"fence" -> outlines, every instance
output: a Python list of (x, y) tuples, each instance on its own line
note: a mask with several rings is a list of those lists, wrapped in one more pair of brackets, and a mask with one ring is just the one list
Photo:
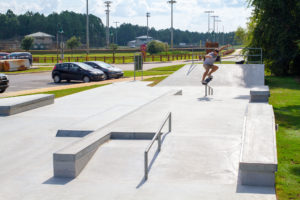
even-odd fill
[[(65, 57), (63, 61), (64, 62), (75, 62), (96, 61), (102, 61), (108, 63), (114, 63), (121, 64), (130, 63), (134, 63), (134, 56), (114, 56), (116, 57), (110, 56), (77, 56), (73, 57)], [(151, 55), (147, 56), (144, 59), (145, 62), (162, 62), (167, 61), (184, 60), (188, 60), (198, 58), (196, 59), (202, 60), (204, 53), (195, 53), (193, 54), (186, 54), (166, 55)], [(60, 58), (54, 57), (33, 57), (33, 62), (36, 63), (58, 63), (60, 60)]]

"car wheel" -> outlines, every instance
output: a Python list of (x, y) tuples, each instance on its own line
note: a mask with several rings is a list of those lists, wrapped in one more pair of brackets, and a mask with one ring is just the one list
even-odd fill
[(4, 93), (5, 91), (5, 89), (3, 89), (1, 90), (0, 88), (0, 93)]
[(54, 75), (53, 79), (55, 83), (60, 83), (61, 81), (61, 77), (58, 75)]
[(108, 78), (107, 74), (105, 73), (104, 72), (103, 79), (103, 80), (107, 80)]
[(65, 80), (69, 83), (72, 81), (68, 79), (69, 80)]
[(83, 82), (87, 83), (90, 82), (90, 78), (88, 76), (84, 76), (83, 78)]

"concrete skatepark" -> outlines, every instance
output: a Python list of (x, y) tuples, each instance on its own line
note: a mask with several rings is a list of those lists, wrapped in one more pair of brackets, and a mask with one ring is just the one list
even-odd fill
[[(148, 82), (127, 82), (114, 84), (79, 93), (58, 99), (52, 104), (16, 114), (0, 117), (0, 133), (2, 138), (0, 142), (0, 182), (3, 186), (0, 190), (0, 199), (167, 199), (276, 199), (274, 184), (274, 173), (277, 168), (274, 116), (272, 108), (267, 102), (269, 94), (268, 88), (264, 86), (264, 65), (219, 65), (220, 70), (214, 74), (214, 80), (210, 83), (214, 90), (214, 96), (205, 96), (205, 87), (199, 83), (204, 68), (200, 65), (187, 65), (153, 88), (147, 86)], [(168, 122), (163, 129), (161, 152), (156, 152), (157, 141), (149, 152), (148, 179), (144, 180), (144, 152), (169, 112), (172, 113), (172, 131), (168, 132)]]

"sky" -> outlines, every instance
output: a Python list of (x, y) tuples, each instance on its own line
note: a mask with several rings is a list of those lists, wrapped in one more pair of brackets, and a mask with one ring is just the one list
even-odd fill
[[(248, 7), (246, 0), (175, 0), (177, 1), (174, 5), (174, 28), (177, 29), (201, 32), (208, 32), (208, 15), (204, 12), (208, 10), (215, 11), (212, 15), (216, 15), (221, 22), (216, 23), (215, 27), (215, 31), (226, 32), (234, 31), (240, 26), (245, 28), (248, 20), (251, 15), (252, 8)], [(137, 24), (142, 26), (146, 26), (146, 13), (150, 11), (149, 27), (153, 27), (156, 29), (165, 29), (171, 27), (171, 7), (166, 0), (112, 0), (110, 16), (110, 26), (116, 26), (115, 22), (126, 23)], [(79, 13), (86, 13), (86, 0), (0, 0), (0, 13), (5, 13), (9, 8), (16, 14), (22, 14), (28, 11), (37, 12), (47, 15), (54, 12), (59, 12), (67, 10)], [(104, 1), (106, 0), (89, 0), (89, 13), (101, 18), (104, 24), (106, 24), (106, 19)], [(213, 18), (210, 19), (210, 28), (213, 28)]]

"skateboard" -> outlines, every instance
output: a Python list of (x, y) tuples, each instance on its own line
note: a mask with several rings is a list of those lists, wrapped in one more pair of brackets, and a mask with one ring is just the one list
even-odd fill
[(203, 83), (203, 85), (207, 85), (210, 81), (212, 81), (213, 78), (209, 77), (205, 79), (205, 83)]

